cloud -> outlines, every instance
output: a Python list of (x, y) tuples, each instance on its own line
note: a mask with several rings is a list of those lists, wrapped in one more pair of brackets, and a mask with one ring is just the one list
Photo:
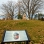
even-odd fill
[(17, 2), (19, 0), (0, 0), (0, 6), (2, 3), (6, 3), (8, 1), (13, 1)]

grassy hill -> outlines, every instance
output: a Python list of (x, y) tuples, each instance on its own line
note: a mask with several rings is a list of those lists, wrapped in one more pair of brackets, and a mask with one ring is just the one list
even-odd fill
[(1, 21), (0, 22), (0, 42), (2, 39), (2, 35), (3, 37), (4, 30), (25, 30), (23, 29), (27, 30), (28, 34), (30, 37), (31, 41), (36, 42), (44, 42), (44, 21), (32, 20), (16, 20), (18, 21), (14, 20), (4, 20), (6, 21), (3, 20)]

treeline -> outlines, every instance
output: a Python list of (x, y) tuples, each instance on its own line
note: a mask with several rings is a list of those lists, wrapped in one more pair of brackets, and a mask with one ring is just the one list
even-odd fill
[(44, 21), (44, 14), (38, 14), (38, 20), (40, 20)]
[[(25, 13), (28, 18), (32, 20), (34, 15), (34, 14), (38, 13), (39, 13), (43, 3), (42, 0), (18, 0), (18, 2), (17, 3), (12, 1), (8, 1), (7, 3), (3, 3), (1, 7), (1, 9), (3, 13), (4, 14), (6, 19), (10, 19), (13, 20), (14, 16), (16, 18), (17, 16), (18, 19), (22, 19), (22, 15)], [(16, 16), (16, 14), (17, 14), (17, 15)], [(38, 15), (39, 15), (40, 14), (38, 14)]]
[(35, 15), (34, 18), (34, 19), (43, 20), (44, 22), (44, 14), (40, 13), (39, 13)]

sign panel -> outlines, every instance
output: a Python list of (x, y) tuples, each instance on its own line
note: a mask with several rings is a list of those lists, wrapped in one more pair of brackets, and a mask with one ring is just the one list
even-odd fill
[(8, 42), (19, 41), (28, 41), (28, 38), (25, 30), (21, 30), (23, 31), (6, 31), (5, 34), (3, 42)]

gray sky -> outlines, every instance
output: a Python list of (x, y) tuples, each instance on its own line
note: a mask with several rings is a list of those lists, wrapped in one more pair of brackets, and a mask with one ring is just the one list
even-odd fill
[[(4, 3), (6, 3), (8, 1), (13, 1), (17, 2), (19, 0), (0, 0), (0, 6)], [(43, 6), (40, 10), (43, 12), (40, 12), (44, 14), (44, 3)], [(2, 13), (0, 9), (0, 16), (4, 14)], [(1, 20), (3, 18), (1, 17), (0, 17)], [(44, 2), (44, 0), (43, 0), (43, 4)]]
[[(0, 0), (0, 6), (4, 3), (6, 3), (8, 1), (13, 1), (17, 2), (19, 0)], [(41, 10), (43, 14), (44, 13), (44, 9), (42, 9), (44, 8), (44, 4), (43, 3), (43, 7)], [(0, 14), (3, 14), (1, 12), (0, 10)], [(44, 0), (43, 1), (44, 3)]]
[[(19, 0), (0, 0), (0, 6), (4, 3), (6, 3), (8, 1), (13, 1), (17, 2)], [(2, 12), (0, 10), (0, 15), (2, 15)]]
[(2, 3), (6, 3), (8, 1), (13, 1), (17, 2), (19, 0), (0, 0), (0, 6)]

